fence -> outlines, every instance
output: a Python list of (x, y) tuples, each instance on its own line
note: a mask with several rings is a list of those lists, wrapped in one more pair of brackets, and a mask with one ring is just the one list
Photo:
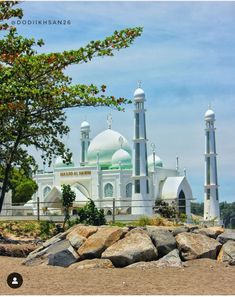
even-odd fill
[[(24, 204), (20, 203), (16, 204), (5, 204), (3, 208), (0, 216), (0, 220), (42, 220), (63, 221), (64, 218), (63, 209), (61, 202), (42, 202), (38, 200), (28, 204)], [(134, 207), (140, 209), (144, 208), (147, 209), (151, 214), (153, 206), (153, 200), (145, 200), (145, 206), (142, 200), (135, 200), (135, 205), (133, 206), (133, 201), (129, 199), (128, 200), (120, 199), (104, 199), (102, 200), (96, 200), (95, 202), (97, 209), (103, 209), (105, 214), (106, 220), (115, 222), (116, 220), (121, 221), (133, 221), (137, 219), (143, 215), (137, 215), (131, 214)], [(78, 208), (82, 207), (86, 204), (88, 200), (84, 201), (75, 202), (70, 209), (71, 215), (72, 218), (76, 218)]]

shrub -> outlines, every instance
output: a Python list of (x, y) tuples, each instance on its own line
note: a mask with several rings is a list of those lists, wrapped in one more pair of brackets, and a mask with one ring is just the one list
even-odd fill
[(160, 199), (157, 199), (155, 202), (154, 212), (160, 215), (165, 218), (176, 218), (177, 214), (177, 211), (175, 207), (170, 205), (166, 202)]
[(52, 235), (54, 235), (55, 231), (55, 223), (50, 221), (41, 221), (40, 224), (40, 236), (42, 239), (46, 239), (48, 238)]
[(93, 200), (91, 199), (89, 199), (89, 203), (88, 201), (85, 206), (79, 209), (78, 209), (77, 213), (78, 211), (79, 222), (91, 225), (95, 225), (96, 226), (106, 224), (106, 221), (103, 209), (99, 210), (97, 209)]

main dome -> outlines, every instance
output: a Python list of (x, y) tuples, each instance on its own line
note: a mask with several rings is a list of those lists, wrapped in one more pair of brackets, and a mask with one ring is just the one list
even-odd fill
[(88, 164), (91, 165), (96, 165), (97, 161), (97, 155), (99, 152), (99, 164), (105, 166), (111, 166), (112, 164), (112, 157), (115, 152), (120, 149), (120, 137), (123, 139), (122, 148), (130, 154), (131, 154), (131, 150), (129, 145), (128, 142), (125, 137), (118, 132), (115, 131), (111, 129), (108, 129), (100, 133), (95, 137), (92, 140), (89, 146), (87, 156)]

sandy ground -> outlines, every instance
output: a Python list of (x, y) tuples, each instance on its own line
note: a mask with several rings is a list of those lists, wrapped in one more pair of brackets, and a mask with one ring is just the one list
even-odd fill
[[(13, 258), (0, 256), (0, 294), (20, 294), (18, 295), (28, 294), (32, 295), (37, 294), (49, 294), (58, 295), (56, 294), (93, 295), (98, 294), (103, 295), (108, 294), (112, 295), (127, 294), (146, 295), (150, 294), (159, 295), (165, 294), (190, 295), (215, 295), (235, 295), (235, 266), (230, 266), (207, 259), (186, 262), (188, 266), (180, 269), (172, 268), (157, 268), (144, 270), (135, 268), (129, 269), (104, 269), (82, 270), (73, 270), (70, 268), (65, 268), (45, 266), (29, 267), (21, 265), (23, 258)], [(12, 289), (7, 285), (6, 280), (8, 273), (17, 272), (23, 276), (24, 282), (21, 288), (16, 289)]]

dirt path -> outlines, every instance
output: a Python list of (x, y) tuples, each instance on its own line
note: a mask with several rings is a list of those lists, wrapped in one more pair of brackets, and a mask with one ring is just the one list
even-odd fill
[[(207, 259), (203, 259), (187, 262), (189, 266), (181, 269), (165, 268), (157, 268), (145, 270), (139, 269), (117, 269), (73, 270), (69, 268), (52, 267), (48, 266), (28, 267), (21, 265), (22, 258), (13, 258), (0, 256), (0, 294), (17, 294), (21, 295), (28, 294), (32, 295), (37, 294), (51, 294), (55, 295), (60, 294), (88, 295), (93, 294), (98, 294), (102, 295), (107, 294), (113, 295), (126, 294), (130, 295), (141, 294), (147, 295), (149, 294), (160, 295), (164, 294), (191, 295), (195, 294), (200, 295), (221, 295), (235, 295), (235, 267), (229, 266)], [(17, 289), (13, 289), (9, 288), (6, 282), (7, 275), (12, 272), (18, 272), (23, 276), (24, 282), (21, 288)]]

